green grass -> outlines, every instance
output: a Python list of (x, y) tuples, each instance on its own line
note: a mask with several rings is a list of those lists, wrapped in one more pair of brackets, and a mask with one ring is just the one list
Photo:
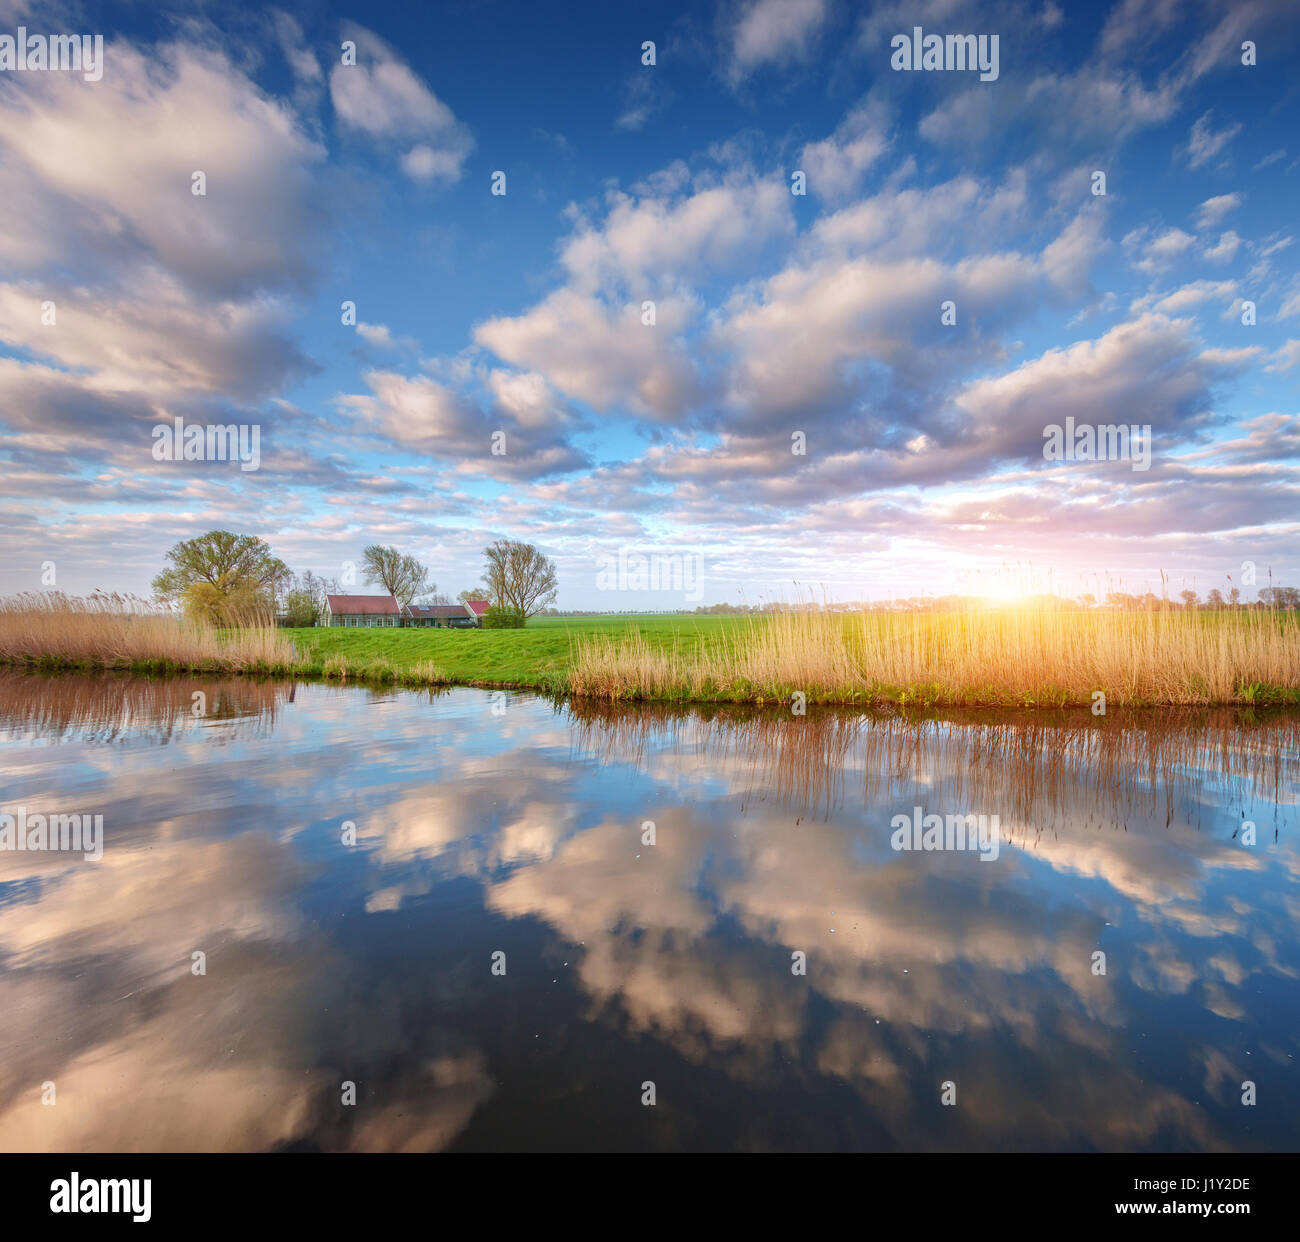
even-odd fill
[(534, 617), (522, 630), (321, 627), (280, 631), (295, 645), (303, 674), (339, 677), (345, 668), (349, 680), (375, 680), (382, 661), (391, 666), (396, 682), (412, 678), (418, 666), (433, 663), (448, 683), (535, 688), (558, 693), (567, 690), (573, 641), (579, 635), (627, 633), (633, 623), (649, 644), (667, 649), (702, 644), (708, 651), (726, 642), (748, 619), (723, 615), (681, 616), (648, 615), (590, 617)]
[[(1300, 640), (1293, 616), (1248, 619), (1223, 612), (1173, 622), (1166, 644), (1139, 644), (1152, 618), (1067, 618), (1070, 624), (1027, 618), (895, 617), (816, 616), (648, 615), (534, 618), (522, 630), (342, 628), (293, 629), (267, 632), (276, 638), (238, 647), (249, 632), (219, 633), (188, 654), (169, 629), (134, 656), (129, 641), (96, 645), (98, 617), (82, 643), (65, 642), (57, 655), (43, 651), (46, 632), (38, 627), (5, 661), (40, 669), (118, 668), (147, 673), (208, 671), (257, 675), (320, 677), (331, 681), (374, 685), (515, 687), (623, 701), (789, 703), (796, 689), (810, 702), (911, 707), (992, 705), (1049, 708), (1089, 702), (1092, 690), (1102, 685), (1117, 705), (1212, 701), (1263, 706), (1300, 703)], [(1241, 644), (1265, 638), (1274, 625), (1291, 646), (1256, 658)], [(1220, 658), (1235, 658), (1232, 685), (1220, 674), (1214, 686), (1201, 683), (1197, 660), (1213, 673)], [(1176, 658), (1169, 683), (1139, 683), (1134, 675), (1154, 664), (1160, 672), (1170, 651)], [(1079, 671), (1104, 638), (1113, 647), (1108, 668)], [(608, 666), (592, 681), (592, 652), (607, 638)], [(825, 661), (841, 644), (841, 626), (852, 666)], [(1092, 626), (1097, 642), (1064, 641), (1080, 626)], [(666, 676), (653, 667), (659, 654), (679, 657)], [(1222, 629), (1226, 645), (1192, 640)], [(574, 667), (584, 642), (588, 648), (582, 667)], [(1022, 648), (1007, 654), (1014, 639)]]

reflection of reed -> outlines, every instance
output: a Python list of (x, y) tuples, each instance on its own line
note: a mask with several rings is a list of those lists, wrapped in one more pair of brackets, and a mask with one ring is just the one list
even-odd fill
[(1005, 831), (1014, 822), (1048, 830), (1059, 814), (1089, 826), (1126, 826), (1132, 816), (1175, 818), (1177, 799), (1197, 801), (1206, 794), (1227, 805), (1249, 796), (1294, 809), (1300, 773), (1300, 712), (1255, 713), (1233, 708), (1172, 709), (1159, 713), (1114, 711), (1102, 719), (1085, 712), (955, 711), (926, 715), (864, 714), (832, 709), (810, 709), (808, 716), (727, 706), (693, 709), (659, 704), (616, 708), (576, 702), (566, 709), (574, 715), (579, 749), (607, 761), (643, 763), (647, 752), (743, 766), (748, 795), (770, 799), (806, 814), (827, 814), (842, 804), (847, 773), (859, 773), (867, 806), (889, 805), (903, 790), (924, 785), (930, 811), (999, 814)]
[[(293, 682), (183, 676), (151, 677), (105, 674), (62, 674), (47, 676), (0, 671), (0, 727), (46, 739), (76, 737), (94, 741), (112, 741), (129, 730), (145, 729), (164, 740), (194, 724), (234, 721), (256, 733), (273, 726), (280, 703), (293, 700), (295, 687)], [(203, 694), (201, 714), (195, 715), (195, 693)]]

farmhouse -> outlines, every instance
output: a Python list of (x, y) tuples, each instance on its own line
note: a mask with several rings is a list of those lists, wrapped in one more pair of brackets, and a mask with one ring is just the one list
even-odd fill
[(488, 608), (486, 601), (470, 601), (465, 603), (446, 605), (411, 605), (407, 607), (404, 624), (419, 627), (441, 627), (466, 628), (478, 626), (482, 615)]
[(354, 627), (443, 627), (466, 628), (478, 626), (489, 605), (485, 600), (451, 605), (415, 605), (401, 606), (392, 595), (327, 595), (327, 625)]
[(327, 598), (327, 625), (355, 627), (400, 626), (403, 619), (401, 607), (391, 594), (367, 596), (359, 595), (337, 595), (329, 594)]

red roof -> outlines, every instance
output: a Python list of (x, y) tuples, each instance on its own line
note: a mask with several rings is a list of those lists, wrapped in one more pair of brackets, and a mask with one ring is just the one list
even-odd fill
[(327, 600), (331, 613), (337, 615), (387, 615), (400, 614), (400, 607), (392, 594), (367, 596), (363, 595), (328, 595)]
[(466, 605), (476, 616), (480, 616), (484, 615), (491, 605), (489, 601), (481, 600), (467, 600)]
[(467, 615), (464, 608), (460, 603), (452, 605), (410, 605), (407, 611), (410, 615), (420, 617), (455, 618), (464, 619)]

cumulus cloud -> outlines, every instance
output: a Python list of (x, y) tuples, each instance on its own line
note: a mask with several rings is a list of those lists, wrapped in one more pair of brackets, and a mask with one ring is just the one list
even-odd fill
[(686, 412), (701, 394), (700, 377), (686, 348), (674, 338), (686, 329), (699, 311), (695, 304), (681, 299), (659, 299), (654, 326), (646, 325), (640, 304), (611, 305), (596, 297), (564, 287), (522, 315), (489, 320), (476, 327), (475, 339), (509, 363), (542, 371), (559, 390), (604, 412), (622, 407), (647, 416), (672, 417)]
[(1231, 281), (1214, 281), (1200, 280), (1184, 285), (1170, 293), (1147, 295), (1134, 301), (1132, 309), (1136, 314), (1150, 309), (1163, 314), (1176, 315), (1214, 299), (1227, 306), (1235, 295), (1236, 285)]
[(963, 411), (997, 438), (989, 451), (1042, 461), (1043, 427), (1072, 415), (1080, 423), (1110, 422), (1151, 423), (1154, 437), (1168, 447), (1207, 427), (1214, 417), (1213, 388), (1231, 369), (1202, 354), (1189, 321), (1152, 313), (1120, 325), (1098, 339), (1050, 350), (1004, 375), (972, 383), (956, 400)]
[[(476, 326), (474, 339), (511, 364), (543, 373), (558, 390), (604, 411), (621, 405), (641, 414), (662, 417), (678, 416), (700, 400), (705, 390), (702, 372), (681, 338), (701, 321), (701, 304), (693, 288), (698, 281), (743, 264), (768, 242), (793, 232), (789, 192), (782, 183), (745, 176), (697, 183), (686, 193), (676, 175), (659, 188), (638, 195), (617, 191), (607, 196), (605, 217), (597, 222), (581, 211), (575, 215), (575, 232), (561, 248), (560, 260), (567, 282), (524, 314), (492, 318)], [(654, 324), (649, 324), (645, 302), (654, 302)]]
[(831, 201), (844, 200), (857, 189), (864, 175), (888, 149), (889, 142), (886, 118), (880, 105), (865, 101), (845, 118), (830, 137), (805, 145), (799, 157), (800, 166), (808, 175), (809, 187), (816, 195)]
[(1132, 231), (1124, 236), (1122, 245), (1130, 252), (1132, 264), (1137, 270), (1150, 274), (1168, 267), (1193, 247), (1196, 239), (1179, 228), (1171, 227), (1163, 229), (1140, 228)]
[(1217, 262), (1230, 262), (1235, 256), (1243, 241), (1236, 232), (1231, 229), (1221, 234), (1215, 245), (1205, 247), (1204, 254), (1207, 259)]
[[(1199, 439), (1220, 418), (1220, 386), (1250, 366), (1270, 385), (1291, 381), (1297, 352), (1282, 330), (1300, 314), (1300, 289), (1285, 268), (1290, 236), (1256, 227), (1262, 200), (1239, 191), (1142, 201), (1112, 157), (1132, 134), (1164, 125), (1166, 147), (1201, 171), (1226, 159), (1238, 127), (1194, 96), (1195, 83), (1232, 52), (1230, 14), (1165, 55), (1175, 5), (1116, 4), (1083, 63), (1053, 64), (1060, 10), (1022, 0), (993, 0), (1005, 44), (999, 89), (941, 76), (887, 77), (865, 97), (841, 75), (870, 55), (887, 66), (889, 33), (951, 24), (951, 0), (876, 4), (858, 25), (861, 42), (830, 52), (827, 35), (843, 5), (726, 0), (714, 23), (722, 84), (737, 88), (825, 53), (832, 74), (824, 97), (849, 100), (837, 123), (755, 111), (741, 131), (704, 131), (691, 156), (651, 171), (616, 164), (599, 194), (566, 207), (536, 262), (520, 270), (521, 302), (480, 301), (465, 338), (419, 344), (379, 321), (360, 323), (326, 363), (363, 372), (330, 379), (335, 401), (283, 400), (315, 366), (293, 334), (325, 263), (338, 267), (326, 234), (336, 187), (378, 200), (383, 181), (347, 177), (358, 155), (398, 180), (441, 186), (462, 177), (473, 141), (464, 122), (405, 58), (367, 30), (348, 26), (359, 61), (346, 67), (287, 14), (264, 19), (269, 58), (187, 26), (182, 43), (110, 45), (114, 70), (92, 91), (62, 75), (0, 75), (0, 344), (0, 413), (7, 435), (4, 555), (29, 553), (32, 539), (100, 548), (103, 525), (86, 505), (119, 504), (114, 537), (136, 564), (145, 541), (248, 520), (248, 495), (200, 470), (158, 472), (139, 458), (152, 423), (175, 414), (265, 422), (278, 448), (256, 480), (260, 516), (294, 530), (298, 547), (327, 547), (353, 523), (374, 518), (407, 533), (446, 513), (514, 522), (564, 549), (599, 522), (628, 536), (687, 523), (725, 557), (804, 572), (798, 532), (815, 529), (829, 551), (883, 555), (910, 531), (948, 550), (975, 531), (1015, 530), (1027, 548), (1082, 513), (1121, 538), (1257, 525), (1294, 504), (1295, 482), (1279, 465), (1251, 516), (1229, 496), (1245, 469)], [(1043, 470), (1035, 407), (1075, 403), (1073, 393), (1124, 406), (1131, 422), (1149, 408), (1183, 458), (1159, 457), (1140, 493), (1102, 468), (1067, 483)], [(610, 121), (631, 133), (669, 100), (658, 70), (629, 75)], [(33, 524), (21, 498), (49, 489), (71, 463), (94, 463), (63, 523)], [(1243, 346), (1234, 324), (1243, 296), (1259, 300), (1261, 345)], [(449, 498), (474, 475), (511, 483), (506, 499)], [(365, 305), (409, 331), (411, 306), (385, 299), (382, 274)], [(1252, 429), (1252, 464), (1291, 444), (1292, 430)], [(947, 175), (946, 151), (899, 153), (915, 125), (930, 144), (961, 151), (960, 174)], [(435, 227), (450, 253), (485, 240), (455, 218)], [(1121, 236), (1120, 263), (1098, 293), (1093, 268)], [(1110, 198), (1087, 193), (1090, 168), (1113, 168)], [(792, 168), (808, 173), (809, 199), (790, 196)], [(901, 88), (925, 102), (901, 112), (887, 102)], [(809, 457), (791, 457), (790, 431), (808, 433)], [(1272, 5), (1253, 8), (1252, 29), (1271, 30)], [(282, 83), (277, 97), (258, 84), (265, 69)], [(956, 302), (957, 324), (940, 324), (942, 302)], [(540, 229), (556, 219), (553, 201), (534, 215)], [(190, 194), (194, 170), (205, 172), (207, 195)], [(1197, 339), (1192, 316), (1225, 338)], [(279, 480), (331, 491), (322, 501)], [(41, 323), (45, 302), (57, 304), (57, 326)], [(505, 432), (505, 454), (491, 453), (492, 432)]]
[(58, 321), (49, 327), (42, 323), (42, 294), (50, 289), (0, 284), (0, 340), (92, 378), (94, 389), (149, 394), (160, 403), (189, 394), (224, 395), (241, 401), (278, 392), (288, 380), (313, 369), (289, 335), (286, 309), (267, 299), (206, 305), (191, 298), (174, 282), (156, 273), (143, 277), (133, 294), (105, 295), (75, 288), (54, 303)]
[(330, 98), (341, 128), (385, 142), (412, 143), (401, 157), (401, 169), (414, 180), (454, 182), (460, 179), (464, 161), (474, 146), (472, 137), (451, 111), (386, 43), (367, 29), (349, 23), (344, 29), (344, 38), (356, 44), (356, 64), (336, 63), (329, 77)]
[(731, 56), (730, 69), (733, 78), (738, 79), (765, 65), (786, 63), (806, 58), (811, 52), (828, 17), (827, 0), (744, 0), (733, 12), (728, 29)]
[[(314, 368), (291, 336), (289, 302), (311, 285), (323, 224), (311, 191), (323, 151), (300, 127), (291, 108), (263, 93), (222, 55), (198, 44), (165, 44), (149, 55), (120, 40), (107, 49), (115, 69), (91, 92), (69, 74), (30, 74), (0, 85), (0, 197), (13, 204), (0, 245), (9, 279), (0, 285), (0, 341), (42, 365), (6, 364), (1, 382), (23, 392), (0, 415), (20, 436), (20, 451), (94, 460), (133, 454), (142, 471), (150, 470), (148, 420), (265, 399)], [(58, 445), (50, 433), (58, 427), (79, 431)], [(205, 194), (192, 194), (194, 172), (203, 173)]]
[(463, 469), (500, 478), (539, 478), (570, 472), (589, 464), (589, 458), (568, 443), (567, 433), (575, 423), (573, 415), (559, 402), (540, 376), (490, 372), (485, 381), (490, 400), (481, 402), (426, 375), (408, 376), (389, 371), (369, 371), (364, 377), (370, 393), (341, 395), (338, 407), (387, 440), (440, 462), (448, 462)]
[[(289, 108), (264, 94), (220, 54), (190, 45), (166, 45), (150, 56), (120, 41), (106, 50), (115, 68), (90, 92), (70, 74), (24, 75), (21, 85), (0, 92), (0, 199), (10, 204), (0, 254), (9, 273), (32, 271), (73, 253), (81, 256), (82, 279), (109, 278), (135, 263), (164, 268), (194, 294), (212, 298), (242, 297), (265, 289), (306, 288), (313, 271), (313, 250), (321, 222), (309, 191), (324, 149), (306, 136)], [(204, 174), (207, 193), (193, 194), (193, 172)]]
[(1227, 213), (1241, 206), (1243, 199), (1241, 194), (1233, 192), (1209, 198), (1202, 203), (1197, 215), (1197, 228), (1208, 229), (1218, 224)]

